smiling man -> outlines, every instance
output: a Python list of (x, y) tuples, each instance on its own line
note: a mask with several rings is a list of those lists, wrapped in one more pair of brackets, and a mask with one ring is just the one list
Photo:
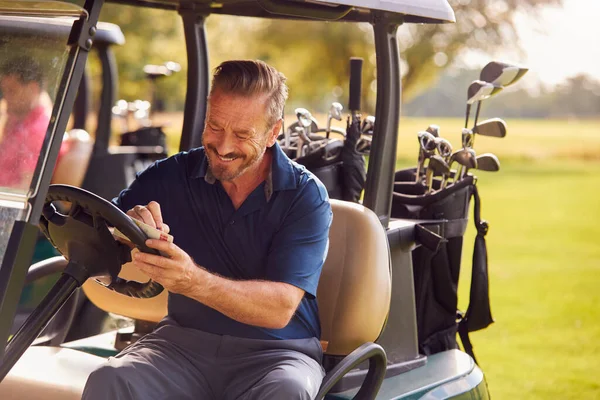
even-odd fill
[(324, 373), (321, 363), (320, 328), (316, 298), (317, 286), (327, 251), (332, 214), (326, 189), (309, 171), (287, 158), (277, 143), (287, 91), (284, 75), (261, 61), (228, 61), (215, 70), (210, 94), (202, 147), (158, 162), (142, 173), (114, 202), (131, 216), (172, 234), (175, 238), (174, 243), (150, 240), (147, 245), (161, 251), (164, 257), (132, 251), (133, 264), (169, 291), (168, 316), (150, 333), (109, 361), (89, 377), (83, 397), (89, 399), (312, 399), (318, 391)]

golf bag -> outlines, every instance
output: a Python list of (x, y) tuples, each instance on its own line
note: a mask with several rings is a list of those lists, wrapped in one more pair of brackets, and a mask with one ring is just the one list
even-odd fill
[[(493, 322), (490, 309), (489, 296), (487, 256), (485, 238), (488, 228), (487, 222), (480, 219), (480, 200), (473, 175), (469, 175), (442, 190), (426, 194), (426, 188), (419, 183), (415, 183), (415, 168), (396, 171), (391, 216), (395, 218), (418, 219), (420, 227), (417, 231), (418, 241), (421, 245), (414, 249), (412, 253), (419, 349), (422, 354), (428, 355), (451, 349), (458, 348), (456, 333), (459, 333), (464, 350), (476, 361), (469, 338), (468, 333), (485, 328)], [(467, 228), (470, 199), (474, 198), (474, 220), (477, 231), (473, 259), (469, 306), (464, 314), (457, 310), (457, 293), (464, 234)], [(434, 189), (439, 189), (440, 184), (439, 180), (434, 180)]]

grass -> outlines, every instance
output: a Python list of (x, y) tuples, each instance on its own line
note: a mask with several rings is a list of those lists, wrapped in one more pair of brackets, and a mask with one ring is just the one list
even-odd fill
[[(600, 121), (538, 120), (508, 120), (508, 136), (502, 140), (477, 136), (475, 147), (478, 153), (492, 152), (498, 155), (503, 169), (498, 173), (479, 173), (478, 187), (482, 201), (482, 217), (490, 222), (490, 230), (487, 236), (492, 310), (496, 323), (484, 330), (472, 333), (471, 337), (477, 356), (486, 375), (491, 394), (496, 399), (600, 399), (600, 270), (600, 200)], [(463, 121), (459, 119), (429, 119), (403, 118), (400, 125), (398, 145), (398, 168), (414, 165), (417, 153), (416, 131), (425, 129), (431, 122), (440, 125), (442, 135), (457, 146)], [(474, 229), (472, 223), (466, 233), (460, 286), (460, 306), (464, 311), (468, 303), (469, 283)], [(174, 124), (170, 127), (177, 132), (180, 128)]]
[[(490, 230), (487, 236), (492, 309), (496, 322), (487, 329), (472, 334), (472, 340), (494, 397), (504, 399), (557, 399), (600, 398), (600, 384), (597, 378), (600, 371), (600, 318), (598, 280), (600, 269), (600, 247), (597, 242), (599, 235), (600, 208), (597, 201), (600, 187), (600, 164), (571, 161), (506, 162), (502, 172), (494, 176), (481, 174), (478, 185), (482, 201), (482, 217), (490, 222)], [(461, 308), (465, 310), (468, 302), (469, 276), (474, 230), (471, 225), (465, 240), (460, 291)]]

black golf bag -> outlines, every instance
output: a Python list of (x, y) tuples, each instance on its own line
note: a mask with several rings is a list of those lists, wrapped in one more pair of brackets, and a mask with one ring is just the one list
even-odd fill
[[(475, 359), (467, 333), (485, 328), (493, 322), (490, 309), (489, 296), (487, 257), (485, 237), (488, 227), (487, 222), (480, 219), (480, 202), (474, 177), (469, 175), (440, 191), (426, 193), (426, 189), (421, 183), (415, 183), (415, 168), (396, 171), (391, 216), (395, 218), (414, 219), (419, 220), (420, 229), (418, 233), (420, 245), (412, 251), (419, 349), (422, 354), (428, 355), (458, 347), (456, 335), (458, 331), (465, 351)], [(474, 198), (474, 220), (477, 231), (473, 259), (469, 306), (464, 314), (457, 310), (457, 294), (464, 234), (467, 228), (470, 199)], [(434, 189), (439, 189), (440, 181), (434, 179)]]
[(320, 145), (304, 156), (296, 159), (297, 162), (303, 165), (310, 171), (316, 175), (326, 187), (330, 198), (354, 202), (358, 202), (365, 184), (366, 176), (366, 164), (364, 153), (356, 149), (361, 135), (359, 128), (359, 119), (349, 118), (347, 123), (346, 136), (343, 141), (337, 140), (332, 140), (314, 135)]

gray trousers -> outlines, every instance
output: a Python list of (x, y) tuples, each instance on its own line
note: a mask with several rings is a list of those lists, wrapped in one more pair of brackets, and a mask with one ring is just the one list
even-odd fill
[(321, 366), (322, 352), (319, 340), (315, 338), (287, 340), (258, 340), (216, 335), (170, 324), (161, 326), (121, 352), (91, 374), (86, 384), (82, 398), (86, 400), (109, 399), (113, 400), (136, 399), (144, 400), (161, 399), (177, 400), (206, 399), (240, 400), (263, 399), (297, 399), (306, 400), (313, 399), (317, 393), (325, 372)]

